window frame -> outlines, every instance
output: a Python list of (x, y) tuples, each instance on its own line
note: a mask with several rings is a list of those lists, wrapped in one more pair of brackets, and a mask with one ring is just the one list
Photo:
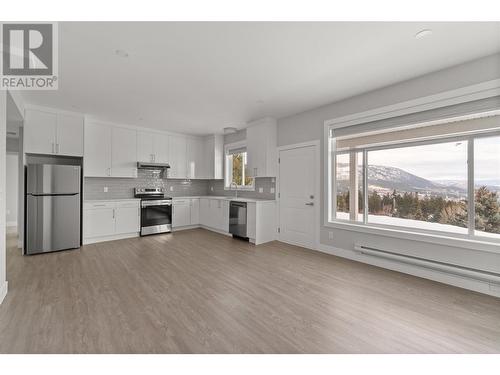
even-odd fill
[[(224, 190), (236, 190), (230, 187), (231, 182), (232, 178), (232, 162), (230, 166), (228, 161), (230, 150), (238, 148), (246, 147), (246, 141), (239, 141), (241, 142), (236, 142), (224, 145)], [(251, 185), (238, 185), (237, 188), (238, 191), (255, 191), (255, 180), (253, 177)], [(243, 167), (242, 177), (243, 182), (246, 176), (245, 166)], [(245, 158), (248, 159), (248, 153)]]
[[(380, 145), (356, 148), (351, 150), (336, 150), (336, 138), (330, 136), (333, 126), (327, 126), (325, 131), (326, 141), (326, 150), (328, 157), (326, 178), (328, 179), (327, 204), (327, 212), (325, 216), (325, 226), (346, 229), (354, 229), (366, 232), (372, 232), (377, 234), (390, 233), (398, 237), (420, 240), (425, 239), (442, 239), (446, 245), (461, 243), (462, 247), (477, 249), (477, 245), (486, 245), (478, 247), (500, 254), (499, 244), (500, 239), (480, 235), (475, 229), (475, 212), (474, 149), (474, 140), (476, 139), (500, 136), (500, 130), (496, 129), (455, 136), (439, 136), (418, 140), (409, 140)], [(443, 231), (416, 228), (386, 224), (368, 223), (368, 152), (373, 151), (427, 145), (458, 141), (467, 143), (467, 199), (468, 225), (466, 234)], [(363, 158), (363, 200), (364, 204), (363, 221), (356, 221), (336, 218), (337, 203), (336, 154), (349, 154), (353, 152), (362, 152)], [(490, 244), (494, 246), (492, 249)]]

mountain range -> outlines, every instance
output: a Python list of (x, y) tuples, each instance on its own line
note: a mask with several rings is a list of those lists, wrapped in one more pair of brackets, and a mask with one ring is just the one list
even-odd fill
[[(418, 176), (399, 168), (379, 165), (369, 165), (368, 171), (369, 190), (376, 190), (381, 192), (388, 191), (392, 191), (395, 189), (400, 192), (418, 192), (424, 194), (453, 197), (458, 198), (465, 198), (467, 190), (467, 182), (464, 180), (429, 180)], [(348, 164), (342, 163), (337, 164), (337, 173), (341, 190), (347, 189), (349, 169)], [(486, 185), (490, 190), (500, 192), (500, 182), (496, 181), (482, 181), (478, 186)]]

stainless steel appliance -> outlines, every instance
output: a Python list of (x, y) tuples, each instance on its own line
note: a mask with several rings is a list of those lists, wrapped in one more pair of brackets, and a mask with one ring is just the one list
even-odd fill
[(172, 198), (165, 196), (163, 188), (135, 188), (135, 197), (141, 198), (141, 228), (140, 235), (143, 236), (147, 235), (172, 232)]
[(28, 164), (26, 168), (26, 195), (25, 254), (34, 254), (55, 251), (80, 247), (81, 237), (81, 198), (80, 194), (81, 182), (81, 166), (38, 164)]
[(229, 226), (229, 232), (235, 236), (245, 238), (247, 238), (247, 203), (238, 201), (230, 201)]
[(167, 163), (159, 163), (152, 161), (154, 162), (137, 162), (137, 167), (138, 169), (142, 169), (155, 170), (164, 171), (170, 168), (170, 165)]

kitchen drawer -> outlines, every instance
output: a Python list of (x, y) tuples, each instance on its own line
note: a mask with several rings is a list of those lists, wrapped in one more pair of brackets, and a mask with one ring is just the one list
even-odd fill
[(117, 202), (115, 203), (117, 208), (126, 208), (128, 207), (137, 208), (140, 206), (139, 201), (126, 201), (124, 202)]
[(110, 208), (112, 209), (116, 207), (116, 202), (113, 202), (105, 201), (103, 202), (91, 202), (84, 203), (84, 210), (97, 209), (103, 209)]

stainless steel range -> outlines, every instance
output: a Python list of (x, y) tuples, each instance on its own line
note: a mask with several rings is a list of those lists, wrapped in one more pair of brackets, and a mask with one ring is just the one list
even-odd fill
[(165, 190), (162, 188), (135, 188), (135, 198), (141, 198), (141, 230), (140, 235), (143, 236), (147, 235), (172, 232), (172, 198), (168, 197), (165, 197)]

